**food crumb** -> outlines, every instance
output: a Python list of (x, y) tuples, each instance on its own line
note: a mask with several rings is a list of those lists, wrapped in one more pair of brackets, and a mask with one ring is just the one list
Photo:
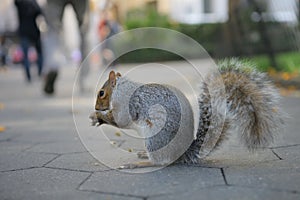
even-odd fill
[(119, 137), (121, 136), (121, 133), (120, 132), (116, 132), (115, 135)]

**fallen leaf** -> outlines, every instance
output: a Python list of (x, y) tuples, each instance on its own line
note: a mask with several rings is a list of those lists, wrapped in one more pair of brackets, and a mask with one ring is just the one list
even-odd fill
[(6, 129), (4, 126), (0, 126), (0, 132), (4, 132)]

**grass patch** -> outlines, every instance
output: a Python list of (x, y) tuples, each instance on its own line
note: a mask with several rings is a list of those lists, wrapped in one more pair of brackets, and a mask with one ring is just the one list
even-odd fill
[[(286, 52), (284, 53), (280, 53), (276, 54), (276, 61), (281, 72), (300, 72), (300, 52)], [(260, 56), (255, 56), (250, 59), (256, 64), (258, 69), (262, 71), (270, 71), (275, 69), (270, 65), (270, 63), (269, 59), (267, 55), (258, 55)]]

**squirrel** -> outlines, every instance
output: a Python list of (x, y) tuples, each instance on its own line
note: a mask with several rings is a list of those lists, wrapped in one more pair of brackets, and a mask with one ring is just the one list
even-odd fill
[[(188, 100), (180, 90), (172, 86), (152, 83), (144, 84), (132, 81), (113, 71), (110, 72), (108, 79), (98, 93), (96, 98), (95, 111), (90, 116), (93, 125), (109, 124), (120, 128), (136, 130), (141, 136), (145, 137), (145, 145), (149, 161), (126, 165), (121, 168), (145, 167), (170, 164), (174, 162), (181, 162), (191, 164), (198, 163), (211, 152), (219, 147), (233, 132), (237, 132), (245, 146), (251, 151), (269, 145), (273, 140), (274, 134), (280, 130), (284, 122), (279, 106), (280, 95), (265, 73), (257, 71), (251, 63), (237, 59), (231, 58), (218, 62), (219, 73), (211, 72), (199, 82), (200, 88), (198, 99), (199, 111), (198, 127), (196, 137), (194, 137), (194, 120), (193, 111)], [(222, 108), (224, 112), (219, 112), (214, 116), (214, 108)], [(223, 93), (220, 84), (220, 77), (225, 87)], [(211, 131), (217, 130), (217, 135), (212, 134)], [(208, 145), (209, 149), (205, 149)]]

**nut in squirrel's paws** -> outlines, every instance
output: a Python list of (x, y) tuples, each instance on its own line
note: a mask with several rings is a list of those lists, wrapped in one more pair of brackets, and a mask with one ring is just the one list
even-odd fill
[(92, 120), (91, 125), (94, 126), (96, 125), (99, 126), (103, 124), (108, 124), (116, 126), (116, 123), (114, 122), (113, 113), (112, 115), (112, 110), (105, 110), (103, 111), (96, 111), (91, 114), (89, 118)]
[(92, 112), (94, 113), (91, 113), (89, 117), (91, 120), (91, 125), (94, 126), (99, 126), (105, 122), (98, 116), (100, 116), (99, 114), (101, 113), (97, 112)]

